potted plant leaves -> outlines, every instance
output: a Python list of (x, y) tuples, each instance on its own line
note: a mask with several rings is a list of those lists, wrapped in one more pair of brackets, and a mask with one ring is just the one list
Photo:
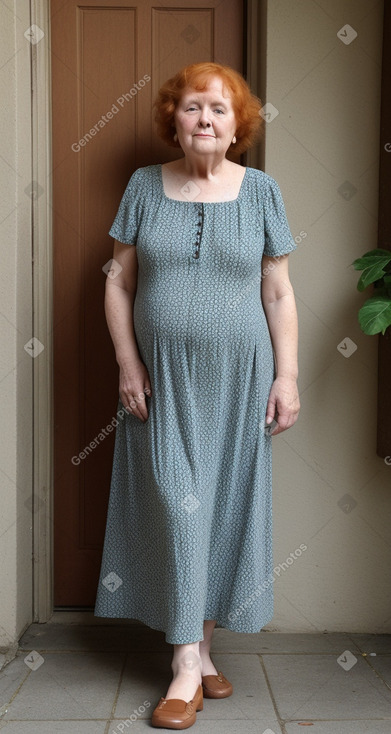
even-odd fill
[(391, 324), (391, 251), (380, 248), (376, 248), (366, 253), (361, 257), (356, 259), (352, 264), (356, 270), (361, 270), (362, 273), (357, 284), (357, 290), (362, 291), (373, 283), (374, 288), (373, 293), (364, 303), (359, 310), (358, 314), (358, 318), (361, 329), (365, 334), (372, 335), (379, 333), (385, 334), (387, 329)]

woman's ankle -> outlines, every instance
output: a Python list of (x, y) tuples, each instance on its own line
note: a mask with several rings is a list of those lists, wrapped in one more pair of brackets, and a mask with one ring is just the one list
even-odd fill
[(207, 643), (208, 644), (203, 645), (200, 643), (199, 647), (199, 651), (200, 657), (210, 657), (211, 642)]
[(188, 652), (183, 655), (179, 656), (174, 656), (171, 662), (171, 667), (174, 675), (181, 673), (193, 673), (193, 672), (201, 669), (201, 657), (199, 654), (192, 652)]

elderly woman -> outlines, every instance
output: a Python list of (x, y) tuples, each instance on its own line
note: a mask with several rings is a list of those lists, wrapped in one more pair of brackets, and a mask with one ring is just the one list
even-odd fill
[(273, 617), (271, 451), (273, 437), (295, 424), (299, 410), (297, 352), (297, 317), (294, 296), (288, 273), (288, 253), (297, 248), (290, 231), (279, 186), (273, 178), (259, 170), (234, 163), (226, 158), (227, 150), (242, 152), (253, 144), (261, 131), (260, 102), (251, 92), (242, 76), (231, 68), (213, 63), (197, 63), (184, 68), (162, 86), (155, 102), (159, 136), (184, 152), (179, 160), (138, 168), (131, 176), (109, 234), (114, 237), (114, 266), (106, 284), (105, 309), (119, 367), (119, 406), (124, 414), (117, 426), (109, 505), (95, 616), (133, 618), (165, 633), (165, 640), (173, 645), (172, 682), (152, 713), (152, 725), (179, 730), (193, 725), (204, 698), (222, 698), (232, 694), (232, 685), (210, 660), (210, 648), (214, 625), (245, 633), (257, 633)]

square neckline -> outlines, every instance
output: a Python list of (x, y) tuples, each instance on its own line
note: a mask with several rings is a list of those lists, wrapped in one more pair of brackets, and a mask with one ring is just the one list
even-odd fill
[(158, 164), (160, 171), (160, 181), (161, 191), (164, 198), (168, 201), (187, 204), (217, 205), (226, 204), (230, 204), (235, 203), (240, 200), (243, 193), (245, 181), (247, 176), (248, 166), (245, 166), (245, 172), (239, 190), (238, 195), (235, 199), (231, 200), (215, 202), (188, 201), (184, 200), (178, 200), (167, 196), (164, 190), (162, 167), (163, 164)]

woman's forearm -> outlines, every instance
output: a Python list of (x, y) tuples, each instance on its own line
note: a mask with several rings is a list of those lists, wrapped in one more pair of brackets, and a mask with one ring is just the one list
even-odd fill
[(109, 279), (106, 281), (105, 300), (104, 302), (106, 318), (109, 330), (114, 346), (117, 362), (120, 366), (129, 365), (140, 360), (140, 356), (134, 329), (133, 314), (133, 306), (135, 294), (113, 283)]
[(291, 292), (265, 304), (264, 309), (268, 324), (275, 356), (276, 370), (276, 377), (286, 377), (297, 379), (298, 375), (298, 322), (296, 305), (293, 290)]

